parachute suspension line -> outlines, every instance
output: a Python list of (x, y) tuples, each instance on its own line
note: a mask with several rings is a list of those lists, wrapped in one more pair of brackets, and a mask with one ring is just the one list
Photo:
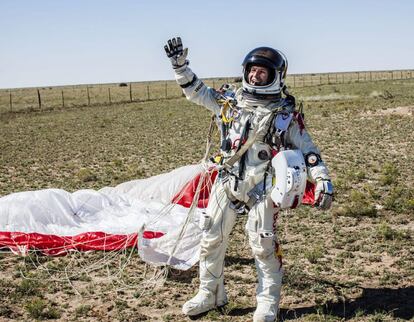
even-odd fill
[(207, 136), (206, 149), (202, 162), (205, 163), (208, 159), (210, 152), (212, 144), (212, 134), (214, 130), (214, 127), (216, 115), (213, 113), (211, 117), (211, 119)]
[[(205, 168), (200, 177), (200, 182), (205, 180), (201, 180), (203, 175), (205, 175), (208, 171), (206, 164), (211, 149), (212, 143), (212, 134), (214, 131), (215, 118), (216, 118), (215, 114), (212, 114), (210, 123), (207, 136), (206, 149), (205, 153), (202, 160), (202, 166)], [(156, 222), (162, 217), (168, 214), (175, 206), (175, 204), (169, 204), (160, 210), (159, 214), (146, 223), (146, 224), (139, 229), (138, 234), (139, 238), (143, 233), (145, 231), (145, 227), (147, 227)], [(180, 194), (174, 198), (179, 201), (184, 195), (185, 192), (180, 188)], [(198, 202), (198, 193), (196, 199), (196, 195), (193, 200), (194, 201)]]
[(206, 149), (204, 156), (202, 160), (203, 171), (201, 172), (199, 181), (196, 188), (193, 200), (189, 209), (188, 214), (184, 222), (181, 227), (178, 237), (170, 253), (167, 261), (160, 273), (158, 277), (162, 277), (160, 280), (164, 283), (168, 275), (170, 269), (171, 261), (180, 243), (189, 224), (193, 219), (198, 204), (199, 198), (200, 193), (203, 187), (210, 178), (208, 174), (209, 170), (208, 167), (207, 162), (210, 152), (212, 144), (212, 134), (214, 129), (215, 119), (216, 118), (215, 114), (212, 114), (207, 136)]

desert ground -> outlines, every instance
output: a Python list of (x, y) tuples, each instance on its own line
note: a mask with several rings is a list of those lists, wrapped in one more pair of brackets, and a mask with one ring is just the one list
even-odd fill
[[(350, 84), (319, 85), (292, 89), (298, 103), (303, 102), (306, 125), (330, 170), (336, 194), (333, 208), (325, 213), (309, 206), (283, 212), (279, 218), (278, 233), (283, 252), (284, 277), (281, 304), (280, 319), (284, 321), (401, 321), (414, 319), (414, 117), (414, 79), (374, 81), (366, 80)], [(185, 165), (199, 162), (203, 156), (210, 115), (208, 111), (179, 97), (179, 91), (176, 99), (155, 98), (149, 101), (72, 107), (57, 105), (53, 108), (3, 112), (0, 116), (0, 197), (14, 192), (58, 187), (70, 191), (86, 188), (98, 189), (131, 180), (153, 176)], [(189, 321), (181, 312), (182, 304), (195, 294), (198, 283), (198, 266), (186, 271), (169, 270), (165, 279), (159, 278), (160, 270), (144, 263), (133, 248), (122, 252), (72, 253), (63, 257), (46, 257), (33, 252), (23, 258), (4, 250), (0, 251), (0, 321), (29, 321), (53, 319), (65, 321)], [(244, 230), (245, 216), (240, 216), (232, 234), (226, 259), (225, 280), (230, 302), (223, 308), (198, 317), (197, 321), (251, 321), (255, 306), (256, 271)]]

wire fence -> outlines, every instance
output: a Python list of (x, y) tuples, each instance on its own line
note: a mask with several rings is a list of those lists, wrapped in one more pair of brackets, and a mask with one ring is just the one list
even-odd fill
[[(0, 113), (30, 111), (46, 109), (65, 108), (79, 106), (97, 106), (164, 99), (180, 98), (183, 94), (180, 87), (173, 81), (159, 81), (155, 82), (141, 82), (106, 84), (63, 86), (0, 90)], [(392, 71), (369, 71), (353, 72), (331, 73), (297, 74), (287, 75), (287, 85), (292, 88), (336, 84), (390, 80), (412, 79), (414, 75), (414, 70), (396, 70)], [(231, 78), (203, 79), (207, 86), (217, 88), (226, 83), (240, 83), (242, 78)]]

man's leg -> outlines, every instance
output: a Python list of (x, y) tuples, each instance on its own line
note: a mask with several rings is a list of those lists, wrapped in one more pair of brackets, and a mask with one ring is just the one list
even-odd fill
[(251, 209), (246, 227), (248, 232), (250, 245), (252, 249), (258, 274), (258, 285), (256, 291), (257, 306), (253, 319), (255, 322), (270, 321), (275, 321), (277, 316), (279, 306), (282, 278), (283, 274), (282, 265), (276, 234), (276, 221), (279, 208), (275, 208), (270, 197), (258, 203)]
[(230, 202), (220, 182), (215, 182), (211, 193), (206, 215), (203, 226), (203, 234), (201, 242), (200, 263), (200, 283), (199, 290), (196, 296), (184, 304), (183, 309), (183, 313), (187, 315), (197, 315), (219, 306), (221, 306), (227, 303), (227, 297), (224, 289), (223, 270), (224, 259), (229, 235), (234, 225), (236, 217), (236, 213), (230, 207)]

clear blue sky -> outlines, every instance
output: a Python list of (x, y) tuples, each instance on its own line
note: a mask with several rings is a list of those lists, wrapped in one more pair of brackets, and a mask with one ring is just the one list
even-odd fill
[(0, 0), (0, 88), (55, 85), (172, 79), (173, 74), (162, 47), (168, 38), (180, 35), (188, 48), (192, 69), (201, 77), (236, 76), (241, 74), (240, 64), (246, 53), (257, 46), (265, 45), (282, 50), (288, 56), (290, 73), (296, 73), (414, 68), (414, 0), (317, 0), (254, 1), (232, 0), (185, 1), (137, 0)]

